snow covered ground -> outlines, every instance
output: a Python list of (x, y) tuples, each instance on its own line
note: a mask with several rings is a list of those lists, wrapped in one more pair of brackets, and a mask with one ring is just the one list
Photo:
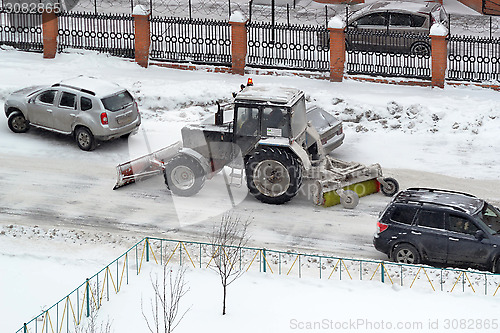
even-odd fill
[[(446, 332), (452, 330), (459, 332), (475, 331), (494, 332), (498, 329), (484, 328), (486, 322), (492, 323), (500, 320), (498, 313), (500, 306), (496, 298), (467, 295), (424, 292), (367, 281), (340, 281), (312, 279), (303, 279), (259, 273), (248, 273), (229, 286), (228, 293), (227, 315), (221, 316), (221, 305), (222, 288), (215, 272), (208, 270), (197, 270), (189, 269), (186, 275), (189, 291), (181, 301), (180, 314), (189, 309), (176, 332), (193, 332), (202, 330), (212, 332), (288, 332), (328, 332), (332, 331), (347, 332), (384, 332), (393, 330), (397, 332)], [(134, 287), (128, 287), (111, 302), (109, 307), (102, 310), (101, 319), (112, 319), (115, 332), (146, 332), (145, 323), (140, 306), (140, 300), (143, 300), (144, 312), (151, 321), (150, 301), (153, 297), (151, 282), (151, 277), (161, 276), (161, 270), (157, 266), (152, 268), (152, 273), (145, 273)]]
[[(12, 332), (40, 311), (42, 306), (52, 304), (144, 236), (204, 240), (212, 222), (230, 206), (226, 193), (217, 187), (217, 181), (208, 184), (197, 197), (187, 200), (171, 197), (160, 179), (153, 179), (112, 192), (116, 165), (148, 151), (146, 141), (153, 150), (178, 140), (182, 126), (205, 118), (216, 111), (215, 101), (228, 99), (247, 78), (227, 74), (173, 70), (153, 66), (145, 70), (131, 62), (89, 52), (60, 54), (53, 60), (43, 60), (40, 55), (8, 50), (0, 50), (0, 88), (0, 109), (8, 94), (19, 88), (34, 84), (49, 84), (81, 74), (108, 79), (126, 87), (138, 98), (143, 118), (142, 130), (127, 141), (105, 142), (92, 152), (82, 152), (69, 137), (34, 129), (25, 134), (13, 134), (4, 120), (0, 125), (0, 331)], [(338, 158), (366, 163), (381, 163), (387, 175), (397, 178), (403, 188), (411, 186), (431, 186), (471, 192), (496, 204), (500, 204), (499, 139), (497, 132), (500, 116), (499, 92), (475, 87), (448, 87), (442, 89), (374, 84), (349, 81), (339, 83), (280, 75), (254, 76), (254, 84), (293, 86), (306, 91), (309, 102), (319, 105), (344, 121), (346, 141), (334, 154)], [(330, 319), (337, 321), (347, 318), (423, 320), (425, 325), (436, 318), (498, 319), (498, 308), (493, 298), (422, 293), (366, 283), (282, 280), (258, 275), (245, 276), (235, 284), (227, 319), (218, 315), (218, 289), (214, 287), (216, 278), (204, 272), (189, 272), (192, 288), (186, 303), (195, 304), (180, 327), (179, 332), (223, 325), (227, 331), (236, 329), (290, 331), (292, 318), (304, 322)], [(378, 194), (363, 198), (354, 212), (335, 207), (325, 209), (313, 206), (307, 195), (300, 195), (287, 205), (266, 206), (246, 195), (246, 188), (237, 193), (236, 213), (253, 217), (251, 245), (276, 249), (327, 253), (339, 256), (384, 259), (371, 245), (377, 215), (390, 199)], [(122, 311), (127, 299), (144, 289), (127, 286), (119, 296), (125, 301), (111, 302), (105, 312)], [(115, 332), (133, 331), (119, 326), (119, 319), (114, 319)], [(149, 283), (148, 274), (136, 285)], [(140, 318), (133, 320), (134, 325), (142, 323)], [(132, 308), (128, 314), (141, 314)]]

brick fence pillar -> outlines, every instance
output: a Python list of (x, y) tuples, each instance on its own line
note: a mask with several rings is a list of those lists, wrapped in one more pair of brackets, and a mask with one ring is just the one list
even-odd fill
[(150, 25), (149, 21), (150, 13), (140, 5), (134, 6), (133, 15), (134, 20), (135, 46), (135, 60), (140, 66), (144, 67), (148, 67), (149, 60), (150, 42)]
[(431, 36), (431, 45), (432, 67), (432, 86), (437, 87), (444, 88), (445, 78), (445, 74), (447, 66), (447, 43), (446, 38), (448, 34), (447, 28), (440, 24), (435, 24), (431, 29), (430, 38)]
[(343, 78), (344, 71), (345, 57), (345, 40), (344, 23), (340, 17), (335, 17), (330, 20), (328, 27), (330, 39), (330, 81), (337, 82), (342, 82)]
[(51, 59), (56, 57), (57, 49), (58, 24), (58, 18), (54, 12), (42, 12), (42, 20), (43, 42), (43, 57)]
[(236, 12), (231, 15), (230, 19), (231, 31), (231, 40), (232, 62), (232, 72), (235, 74), (244, 75), (245, 71), (246, 60), (247, 50), (247, 41), (246, 20), (241, 13)]

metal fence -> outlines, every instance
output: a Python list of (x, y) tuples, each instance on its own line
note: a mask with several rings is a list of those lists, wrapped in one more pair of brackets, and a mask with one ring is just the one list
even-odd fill
[[(263, 272), (269, 274), (316, 278), (331, 280), (356, 280), (379, 281), (383, 283), (431, 291), (458, 292), (495, 296), (500, 293), (500, 274), (468, 270), (440, 268), (418, 265), (411, 265), (380, 261), (342, 258), (337, 257), (270, 250), (250, 247), (232, 248), (239, 251), (238, 262), (230, 263), (242, 271)], [(151, 238), (145, 238), (139, 242), (96, 274), (87, 280), (55, 304), (22, 326), (16, 333), (54, 333), (71, 332), (102, 306), (102, 300), (110, 301), (110, 296), (119, 293), (124, 283), (129, 285), (129, 280), (135, 275), (139, 275), (145, 263), (150, 262), (163, 265), (174, 264), (183, 264), (197, 268), (207, 268), (216, 260), (223, 260), (227, 249), (215, 244)]]
[(378, 76), (416, 78), (430, 80), (431, 76), (431, 44), (429, 36), (421, 34), (364, 31), (355, 29), (348, 29), (346, 32), (346, 47), (347, 51), (346, 64), (346, 70), (348, 74), (361, 74)]
[[(366, 31), (358, 29), (346, 29), (346, 73), (354, 75), (364, 75), (413, 78), (431, 80), (430, 36), (418, 34)], [(252, 67), (317, 71), (329, 71), (329, 57), (330, 45), (328, 29), (321, 26), (274, 24), (254, 21), (247, 24), (248, 38), (247, 65)], [(150, 56), (151, 60), (231, 66), (231, 28), (227, 21), (204, 19), (190, 19), (170, 17), (151, 17), (151, 49)], [(121, 57), (134, 58), (134, 19), (131, 15), (60, 12), (59, 16), (58, 47), (59, 52), (72, 48), (98, 51)], [(453, 35), (448, 38), (448, 67), (446, 79), (452, 80), (484, 82), (500, 80), (500, 38)], [(9, 14), (0, 11), (0, 45), (9, 45), (24, 51), (43, 52), (42, 22), (40, 14)]]
[(66, 12), (59, 12), (58, 51), (61, 52), (69, 48), (90, 50), (107, 53), (116, 56), (128, 58), (134, 58), (134, 18), (130, 15), (119, 15)]
[(448, 62), (446, 79), (451, 80), (484, 82), (485, 81), (500, 81), (500, 38), (493, 39), (470, 36), (450, 36), (448, 39)]
[(0, 45), (8, 45), (24, 51), (39, 52), (43, 52), (42, 20), (42, 14), (18, 13), (12, 13), (0, 12)]
[(180, 62), (187, 62), (217, 65), (231, 66), (231, 34), (229, 22), (203, 19), (194, 20), (188, 19), (157, 17), (151, 19), (151, 44), (150, 59), (154, 60)]
[(273, 25), (269, 23), (252, 22), (247, 25), (248, 35), (248, 46), (247, 65), (250, 66), (264, 68), (276, 68), (318, 71), (329, 71), (329, 46), (330, 46), (328, 29), (323, 27), (298, 25), (277, 24)]

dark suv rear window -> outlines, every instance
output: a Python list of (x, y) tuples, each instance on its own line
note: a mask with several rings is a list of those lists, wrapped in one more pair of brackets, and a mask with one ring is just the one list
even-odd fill
[(418, 215), (417, 220), (418, 227), (419, 226), (428, 227), (438, 229), (445, 229), (444, 220), (444, 214), (440, 212), (422, 210)]
[(391, 220), (397, 222), (405, 224), (412, 224), (412, 222), (418, 209), (415, 207), (401, 206), (397, 206), (393, 211), (391, 216)]
[(124, 91), (117, 94), (101, 99), (101, 100), (103, 104), (106, 109), (112, 112), (120, 110), (128, 106), (133, 102), (133, 98), (131, 95), (128, 91)]

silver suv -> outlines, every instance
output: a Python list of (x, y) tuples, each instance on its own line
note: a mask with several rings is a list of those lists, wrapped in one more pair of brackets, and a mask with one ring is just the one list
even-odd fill
[(426, 56), (430, 55), (431, 51), (430, 41), (428, 37), (431, 26), (437, 22), (448, 26), (448, 16), (443, 6), (435, 2), (378, 1), (367, 5), (352, 14), (348, 19), (348, 27), (346, 37), (346, 46), (348, 50), (373, 51), (384, 52), (407, 53)]
[(23, 133), (29, 130), (31, 125), (56, 132), (66, 134), (73, 135), (79, 147), (83, 150), (89, 151), (95, 149), (98, 140), (103, 141), (114, 139), (120, 137), (126, 137), (140, 126), (141, 120), (137, 104), (131, 94), (125, 89), (116, 84), (90, 77), (79, 76), (75, 78), (62, 81), (51, 86), (33, 86), (19, 90), (10, 95), (5, 103), (5, 114), (8, 119), (8, 126), (14, 133)]

